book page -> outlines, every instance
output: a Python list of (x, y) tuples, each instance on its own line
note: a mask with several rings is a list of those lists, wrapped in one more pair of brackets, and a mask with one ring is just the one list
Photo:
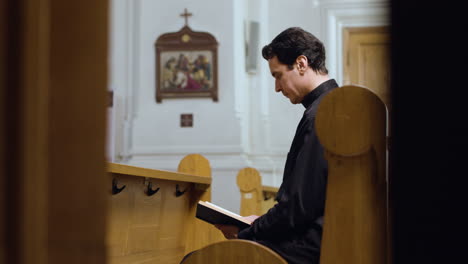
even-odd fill
[(221, 212), (232, 217), (237, 219), (241, 221), (246, 223), (251, 224), (251, 222), (245, 219), (241, 216), (226, 209), (220, 207), (216, 205), (206, 201), (207, 202), (200, 201), (200, 203), (204, 204), (208, 207), (212, 207), (211, 208)]

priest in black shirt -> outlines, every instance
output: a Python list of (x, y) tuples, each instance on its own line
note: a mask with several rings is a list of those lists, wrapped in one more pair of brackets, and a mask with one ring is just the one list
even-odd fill
[(263, 48), (262, 55), (268, 62), (271, 73), (275, 80), (275, 91), (280, 92), (294, 104), (302, 104), (305, 108), (304, 114), (298, 126), (286, 161), (282, 183), (276, 197), (278, 203), (265, 214), (259, 217), (251, 216), (245, 218), (254, 221), (250, 227), (242, 230), (232, 226), (217, 226), (224, 234), (226, 238), (235, 238), (252, 240), (262, 244), (277, 252), (290, 263), (319, 263), (328, 168), (324, 155), (324, 150), (317, 137), (314, 122), (319, 104), (326, 94), (338, 86), (335, 80), (329, 78), (327, 69), (325, 65), (325, 50), (322, 42), (313, 35), (300, 28), (295, 27), (287, 29), (274, 38), (272, 42)]

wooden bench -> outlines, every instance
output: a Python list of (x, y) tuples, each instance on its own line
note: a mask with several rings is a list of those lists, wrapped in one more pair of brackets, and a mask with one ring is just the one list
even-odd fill
[(254, 168), (247, 167), (240, 170), (237, 175), (237, 183), (240, 193), (241, 198), (240, 201), (240, 215), (244, 216), (253, 215), (263, 215), (271, 208), (276, 204), (275, 198), (278, 191), (277, 187), (262, 185), (262, 181), (260, 173)]
[[(316, 128), (319, 139), (324, 146), (329, 166), (329, 171), (320, 264), (381, 264), (390, 263), (388, 227), (387, 189), (386, 172), (387, 161), (386, 152), (386, 134), (387, 112), (384, 104), (375, 94), (366, 88), (355, 86), (345, 86), (337, 89), (328, 94), (321, 103), (316, 118)], [(233, 263), (234, 259), (243, 258), (249, 253), (251, 260), (242, 263), (285, 263), (277, 259), (275, 255), (260, 245), (248, 246), (235, 240), (217, 243), (206, 247), (189, 257), (186, 263)], [(267, 262), (267, 258), (273, 258), (277, 262)]]
[(183, 264), (261, 264), (288, 264), (280, 255), (268, 248), (258, 243), (246, 240), (232, 239), (234, 240), (228, 240), (212, 244), (196, 252), (188, 257)]
[(110, 163), (108, 165), (110, 193), (107, 239), (107, 247), (108, 263), (114, 264), (121, 263), (129, 264), (136, 263), (179, 263), (185, 254), (215, 242), (225, 240), (221, 232), (214, 227), (195, 218), (196, 203), (200, 200), (210, 200), (211, 169), (208, 162), (202, 155), (187, 155), (179, 164), (178, 172), (174, 172), (142, 168), (120, 164)]

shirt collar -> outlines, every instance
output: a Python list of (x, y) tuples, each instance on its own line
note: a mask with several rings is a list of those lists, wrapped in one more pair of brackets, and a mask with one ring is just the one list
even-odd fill
[(302, 103), (305, 108), (307, 108), (321, 95), (325, 92), (331, 89), (338, 87), (338, 85), (334, 79), (331, 79), (324, 82), (311, 91), (310, 93), (305, 96), (301, 103)]

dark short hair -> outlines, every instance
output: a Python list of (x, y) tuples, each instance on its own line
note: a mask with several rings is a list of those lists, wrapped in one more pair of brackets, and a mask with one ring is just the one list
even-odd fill
[(287, 65), (291, 70), (297, 58), (301, 55), (307, 56), (309, 66), (316, 72), (327, 74), (328, 71), (325, 65), (325, 49), (322, 42), (312, 34), (299, 27), (292, 27), (285, 30), (273, 39), (271, 43), (263, 47), (262, 51), (262, 55), (264, 59), (268, 60), (276, 56), (280, 62)]

